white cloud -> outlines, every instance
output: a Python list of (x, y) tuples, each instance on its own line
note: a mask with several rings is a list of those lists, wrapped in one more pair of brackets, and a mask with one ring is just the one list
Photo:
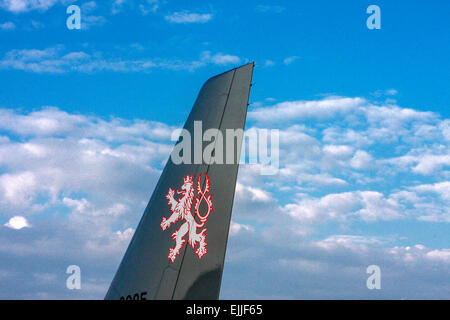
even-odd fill
[(443, 181), (431, 184), (422, 184), (408, 188), (410, 190), (405, 192), (407, 196), (399, 195), (399, 198), (403, 198), (406, 203), (410, 203), (414, 208), (419, 220), (434, 222), (442, 222), (446, 223), (450, 222), (450, 181)]
[(439, 129), (444, 137), (446, 141), (450, 141), (450, 119), (444, 119), (439, 125)]
[(358, 208), (359, 202), (355, 194), (349, 192), (338, 194), (329, 194), (319, 199), (304, 199), (294, 204), (287, 204), (285, 207), (286, 212), (294, 218), (307, 223), (321, 221), (331, 219), (345, 220), (348, 216)]
[(86, 30), (91, 28), (95, 26), (99, 26), (104, 25), (107, 21), (107, 19), (105, 17), (101, 16), (89, 15), (85, 15), (81, 21), (81, 29)]
[[(427, 232), (429, 221), (443, 224), (450, 222), (449, 175), (442, 160), (448, 153), (447, 122), (434, 113), (407, 110), (390, 104), (376, 104), (362, 98), (333, 97), (314, 101), (297, 101), (277, 104), (282, 114), (278, 119), (269, 119), (277, 114), (274, 106), (256, 109), (260, 116), (250, 119), (276, 129), (280, 121), (286, 124), (280, 129), (280, 172), (274, 176), (260, 176), (258, 166), (244, 165), (240, 167), (233, 212), (224, 278), (222, 298), (238, 296), (260, 298), (274, 297), (295, 298), (370, 298), (365, 283), (367, 265), (379, 263), (383, 273), (383, 291), (379, 296), (389, 298), (416, 297), (428, 298), (445, 296), (450, 289), (442, 277), (449, 264), (449, 251), (437, 242), (435, 246), (426, 245), (416, 241), (409, 230), (394, 227), (405, 221)], [(55, 108), (44, 108), (38, 111), (26, 113), (0, 108), (0, 165), (3, 170), (0, 176), (0, 211), (2, 215), (37, 216), (24, 239), (10, 231), (8, 236), (0, 236), (0, 253), (18, 261), (40, 261), (47, 266), (50, 257), (58, 261), (75, 260), (86, 265), (94, 274), (89, 282), (91, 289), (79, 297), (102, 297), (131, 238), (165, 160), (171, 149), (170, 134), (173, 128), (163, 123), (112, 118), (108, 119), (65, 112)], [(57, 52), (56, 56), (63, 60), (83, 60), (92, 58), (87, 52)], [(22, 52), (22, 61), (55, 54), (50, 51)], [(418, 172), (417, 165), (430, 161), (427, 156), (442, 157), (435, 165)], [(196, 61), (205, 65), (214, 63), (212, 53), (206, 53)], [(43, 290), (42, 295), (49, 297), (67, 297), (65, 292)], [(35, 297), (39, 294), (24, 283), (18, 293), (27, 291)], [(5, 290), (8, 279), (1, 279), (0, 296), (8, 296)], [(396, 230), (394, 235), (378, 230), (385, 225)], [(261, 275), (272, 281), (268, 284), (259, 282)], [(45, 275), (31, 279), (31, 283), (45, 279)], [(250, 120), (249, 131), (261, 128), (253, 126)], [(411, 289), (418, 286), (425, 289), (418, 292)], [(28, 274), (24, 268), (17, 277)], [(258, 266), (258, 278), (255, 271), (254, 265)], [(298, 287), (307, 288), (299, 293)]]
[(250, 226), (246, 225), (237, 223), (233, 221), (231, 221), (230, 226), (229, 235), (232, 236), (236, 235), (237, 234), (243, 231), (252, 232), (255, 230)]
[(389, 95), (394, 95), (398, 94), (398, 91), (395, 89), (388, 89), (387, 91), (386, 89), (386, 94)]
[(2, 204), (11, 206), (16, 207), (26, 207), (31, 204), (35, 197), (39, 189), (38, 182), (34, 173), (29, 171), (23, 171), (23, 172), (12, 174), (8, 174), (8, 173), (0, 175), (0, 206)]
[(394, 96), (398, 94), (398, 91), (396, 89), (390, 88), (392, 89), (382, 90), (378, 90), (373, 93), (373, 97), (374, 96), (377, 98), (384, 96)]
[(240, 63), (240, 58), (236, 56), (219, 53), (212, 56), (211, 59), (214, 64), (222, 65), (231, 64), (235, 64)]
[(432, 192), (437, 194), (445, 200), (450, 201), (450, 181), (442, 181), (444, 182), (440, 182), (432, 184), (423, 184), (410, 188), (418, 192), (423, 193), (428, 192)]
[(139, 4), (139, 8), (142, 14), (145, 15), (149, 14), (150, 13), (155, 13), (159, 8), (159, 0), (147, 0), (145, 4)]
[(426, 253), (427, 258), (437, 261), (442, 261), (447, 263), (450, 264), (450, 249), (442, 249), (440, 250), (433, 250)]
[(260, 202), (265, 203), (274, 201), (274, 200), (270, 194), (270, 193), (258, 188), (249, 186), (245, 186), (238, 182), (236, 185), (236, 191), (235, 189), (236, 196), (237, 198), (241, 198), (243, 200), (249, 200), (255, 202)]
[(116, 14), (123, 10), (122, 9), (127, 0), (114, 0), (112, 4), (112, 14)]
[(283, 62), (285, 65), (289, 65), (293, 63), (294, 62), (300, 58), (297, 56), (291, 56), (286, 58), (283, 61)]
[(432, 175), (446, 167), (450, 166), (450, 150), (448, 147), (440, 146), (439, 147), (421, 148), (416, 148), (412, 149), (405, 155), (385, 160), (384, 162), (388, 164), (393, 165), (401, 170), (407, 168), (411, 170), (412, 172), (423, 175)]
[(211, 20), (213, 16), (212, 14), (208, 13), (202, 13), (204, 14), (196, 13), (192, 13), (188, 11), (182, 11), (180, 12), (175, 12), (169, 15), (166, 15), (165, 18), (168, 21), (172, 23), (182, 24), (191, 23), (205, 23)]
[[(410, 246), (390, 246), (392, 239), (379, 237), (344, 234), (333, 234), (320, 240), (310, 241), (294, 234), (287, 225), (282, 229), (267, 229), (260, 233), (241, 233), (231, 237), (227, 252), (227, 268), (224, 273), (221, 298), (226, 299), (238, 296), (255, 299), (373, 299), (375, 294), (377, 298), (397, 299), (440, 298), (446, 297), (450, 291), (448, 269), (450, 262), (448, 257), (449, 249), (431, 249), (421, 244)], [(375, 292), (367, 289), (366, 284), (367, 277), (366, 268), (372, 264), (379, 265), (382, 273), (382, 290)], [(256, 277), (253, 268), (248, 267), (249, 263), (257, 265), (258, 272)], [(260, 282), (261, 277), (269, 280)], [(413, 290), (419, 286), (422, 290)]]
[[(419, 221), (445, 222), (450, 220), (449, 199), (441, 196), (446, 191), (436, 192), (420, 192), (412, 186), (421, 184), (422, 177), (432, 179), (444, 191), (444, 182), (450, 178), (449, 163), (450, 150), (446, 136), (448, 119), (442, 120), (438, 114), (403, 108), (396, 105), (375, 103), (363, 98), (328, 97), (320, 100), (283, 102), (267, 107), (258, 107), (249, 112), (249, 119), (272, 128), (278, 128), (283, 124), (280, 134), (280, 171), (270, 182), (265, 184), (291, 194), (290, 201), (285, 201), (283, 205), (293, 215), (310, 222), (323, 220), (330, 221), (338, 221), (343, 224), (356, 219), (367, 221), (387, 221), (399, 219), (415, 219)], [(262, 179), (245, 177), (254, 185), (261, 184)], [(353, 204), (355, 207), (345, 207), (344, 204)]]
[(16, 28), (15, 24), (12, 22), (7, 22), (0, 24), (0, 30), (8, 31), (13, 30)]
[(363, 191), (358, 193), (363, 208), (356, 212), (362, 219), (366, 221), (387, 220), (399, 219), (404, 218), (405, 214), (403, 209), (401, 205), (395, 199), (391, 198), (385, 198), (381, 193), (374, 191)]
[(293, 165), (289, 165), (285, 169), (280, 170), (280, 176), (286, 179), (292, 180), (293, 176), (298, 185), (311, 184), (309, 185), (320, 186), (328, 185), (341, 186), (348, 184), (345, 180), (335, 177), (334, 177), (328, 173), (317, 173), (313, 174), (305, 172), (305, 167)]
[(315, 245), (328, 250), (332, 250), (340, 247), (344, 247), (353, 250), (358, 250), (362, 248), (367, 248), (367, 246), (371, 246), (376, 245), (376, 246), (384, 244), (383, 240), (375, 237), (370, 237), (350, 235), (332, 235), (325, 239), (315, 242)]
[(285, 7), (277, 5), (269, 5), (261, 4), (256, 6), (256, 11), (258, 11), (264, 13), (280, 13), (284, 11), (285, 9)]
[(81, 5), (81, 9), (83, 13), (89, 13), (96, 9), (97, 7), (97, 3), (94, 1), (87, 1), (89, 2), (85, 2)]
[(373, 162), (373, 157), (369, 154), (366, 152), (362, 150), (358, 150), (350, 161), (350, 164), (353, 168), (358, 169), (365, 169), (370, 167), (373, 165), (372, 160)]
[[(89, 206), (91, 214), (104, 214), (114, 216), (118, 215), (129, 209), (131, 198), (135, 201), (141, 197), (133, 206), (140, 203), (147, 193), (142, 189), (141, 193), (129, 192), (127, 185), (139, 185), (156, 179), (162, 162), (166, 160), (170, 152), (172, 143), (169, 138), (173, 129), (161, 123), (140, 121), (127, 121), (120, 119), (112, 119), (108, 121), (98, 118), (69, 114), (54, 108), (23, 114), (19, 114), (10, 110), (0, 110), (0, 129), (22, 137), (21, 141), (6, 141), (0, 144), (0, 165), (8, 171), (0, 175), (0, 213), (11, 211), (33, 213), (43, 210), (43, 206), (56, 206), (62, 203), (81, 212), (81, 205)], [(69, 196), (78, 192), (86, 193), (95, 199), (85, 199)], [(82, 201), (94, 201), (91, 207)], [(108, 171), (117, 173), (111, 175)], [(105, 184), (111, 187), (105, 189)]]
[(0, 110), (0, 118), (2, 121), (1, 128), (5, 130), (12, 131), (21, 134), (45, 135), (54, 135), (67, 133), (72, 130), (78, 125), (81, 125), (85, 118), (77, 115), (72, 115), (54, 108), (47, 108), (43, 110), (34, 112), (27, 115), (20, 115), (11, 110), (5, 109)]
[[(114, 118), (106, 120), (96, 117), (71, 114), (55, 108), (25, 113), (0, 109), (0, 132), (12, 135), (14, 139), (0, 139), (0, 215), (18, 215), (6, 222), (5, 227), (19, 229), (30, 225), (26, 219), (33, 214), (33, 227), (19, 237), (10, 232), (0, 235), (0, 253), (10, 261), (26, 261), (16, 276), (28, 279), (14, 291), (0, 289), (0, 296), (7, 297), (19, 295), (23, 298), (36, 298), (40, 296), (59, 298), (98, 298), (104, 295), (113, 274), (134, 232), (135, 227), (161, 172), (161, 164), (168, 158), (172, 145), (170, 138), (172, 128), (162, 123), (137, 120), (131, 121)], [(42, 285), (47, 276), (27, 276), (36, 274), (36, 264), (52, 273), (60, 274), (60, 269), (74, 263), (81, 265), (84, 273), (83, 291), (74, 296), (58, 289), (65, 280), (58, 277), (57, 281)], [(14, 278), (0, 279), (2, 289)]]
[(135, 231), (135, 230), (131, 228), (127, 228), (126, 230), (122, 231), (117, 231), (116, 233), (121, 241), (131, 241), (131, 239)]
[(369, 105), (362, 110), (365, 112), (368, 122), (372, 124), (389, 128), (395, 129), (402, 129), (405, 124), (414, 121), (419, 121), (423, 122), (432, 121), (437, 117), (434, 113), (430, 112), (417, 111), (409, 108), (402, 108), (395, 105), (389, 106), (377, 106)]
[(30, 22), (32, 27), (35, 29), (40, 29), (44, 27), (44, 24), (41, 22), (35, 20), (31, 20), (31, 22)]
[(357, 147), (366, 147), (372, 145), (374, 141), (366, 132), (359, 130), (355, 130), (347, 128), (335, 127), (331, 126), (323, 130), (323, 141), (327, 143), (340, 144), (351, 144)]
[(10, 11), (14, 13), (20, 13), (35, 10), (46, 11), (57, 3), (62, 1), (58, 0), (0, 0), (0, 6), (4, 9)]
[(302, 101), (282, 102), (270, 107), (260, 108), (249, 112), (249, 117), (252, 119), (263, 122), (272, 122), (283, 121), (287, 119), (290, 121), (297, 119), (314, 118), (322, 119), (330, 118), (339, 113), (347, 113), (366, 103), (365, 99), (357, 98), (330, 97), (325, 99), (317, 101)]
[(165, 3), (158, 0), (139, 0), (137, 4), (133, 1), (125, 0), (113, 0), (111, 6), (111, 12), (113, 15), (118, 14), (128, 9), (133, 9), (138, 8), (142, 15), (148, 15), (149, 13), (153, 13), (157, 12), (159, 8), (161, 3)]
[(441, 168), (445, 166), (450, 166), (450, 154), (445, 154), (447, 155), (425, 155), (420, 157), (417, 164), (413, 169), (413, 171), (423, 174), (430, 174)]
[(268, 59), (264, 61), (264, 67), (271, 67), (275, 65), (275, 62), (271, 60), (268, 60)]
[(9, 228), (19, 230), (26, 227), (30, 227), (30, 226), (26, 218), (21, 216), (14, 216), (5, 224), (4, 225)]
[(328, 194), (320, 198), (305, 198), (300, 200), (296, 203), (288, 204), (284, 207), (287, 213), (297, 220), (309, 223), (331, 220), (344, 221), (358, 217), (365, 221), (389, 220), (405, 218), (401, 206), (394, 198), (385, 198), (381, 193), (374, 191), (357, 191), (355, 192), (348, 192), (332, 194)]
[(353, 149), (351, 146), (345, 145), (324, 145), (323, 150), (325, 154), (329, 154), (333, 156), (340, 157), (347, 157), (353, 153)]
[[(186, 70), (192, 71), (211, 64), (220, 65), (238, 64), (242, 60), (237, 56), (228, 54), (220, 53), (213, 54), (209, 51), (203, 51), (200, 55), (199, 59), (191, 61), (183, 61), (178, 59), (144, 58), (129, 60), (124, 60), (121, 58), (104, 58), (102, 53), (98, 52), (90, 54), (82, 51), (70, 52), (65, 52), (64, 46), (57, 46), (43, 49), (36, 49), (12, 50), (6, 53), (4, 57), (0, 62), (0, 69), (12, 69), (38, 73), (62, 73), (73, 72), (90, 73), (102, 71), (119, 72), (149, 72), (155, 69)], [(96, 18), (92, 21), (86, 20), (86, 24), (95, 23)]]

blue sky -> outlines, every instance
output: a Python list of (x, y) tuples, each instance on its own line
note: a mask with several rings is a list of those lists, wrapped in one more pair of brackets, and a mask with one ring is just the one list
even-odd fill
[[(243, 2), (146, 0), (138, 1), (0, 0), (0, 298), (102, 298), (106, 291), (172, 147), (170, 132), (184, 123), (201, 85), (207, 78), (250, 61), (256, 61), (247, 128), (280, 129), (280, 172), (275, 176), (261, 176), (253, 165), (240, 167), (221, 298), (449, 298), (450, 236), (450, 196), (449, 43), (448, 1), (394, 1), (311, 1), (249, 1)], [(65, 289), (65, 268), (72, 263), (81, 266), (84, 287), (79, 292)], [(372, 264), (381, 266), (382, 290), (366, 289), (366, 267)], [(71, 4), (80, 5), (82, 30), (68, 30), (66, 8)], [(368, 30), (366, 8), (373, 3), (381, 8), (381, 30)]]

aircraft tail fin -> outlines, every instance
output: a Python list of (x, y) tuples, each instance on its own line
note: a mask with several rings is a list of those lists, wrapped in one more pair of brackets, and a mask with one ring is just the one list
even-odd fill
[[(254, 63), (250, 63), (209, 79), (203, 86), (184, 127), (186, 135), (182, 135), (164, 169), (116, 274), (104, 299), (217, 299), (219, 295), (234, 196), (244, 128), (246, 117)], [(180, 159), (189, 159), (189, 152), (192, 160), (174, 164), (175, 155)], [(190, 135), (191, 141), (197, 138), (200, 131), (201, 139), (189, 144), (185, 140)], [(182, 153), (177, 147), (184, 146)]]

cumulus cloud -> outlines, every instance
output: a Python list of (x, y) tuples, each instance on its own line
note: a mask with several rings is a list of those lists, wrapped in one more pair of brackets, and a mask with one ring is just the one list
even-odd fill
[(251, 227), (252, 226), (237, 223), (233, 221), (231, 221), (230, 226), (229, 235), (232, 236), (244, 231), (251, 232), (255, 230)]
[(350, 164), (353, 168), (358, 169), (362, 169), (370, 167), (373, 159), (371, 155), (365, 151), (361, 150), (358, 150), (354, 155), (350, 161)]
[(26, 218), (21, 216), (14, 216), (5, 224), (4, 225), (9, 228), (19, 230), (26, 227), (30, 227), (30, 226)]
[(303, 222), (314, 222), (330, 220), (337, 220), (344, 221), (356, 217), (360, 218), (366, 221), (385, 220), (399, 219), (403, 217), (402, 209), (399, 203), (395, 199), (389, 198), (386, 199), (381, 193), (374, 191), (358, 191), (356, 192), (348, 192), (333, 194), (329, 194), (320, 198), (307, 198), (301, 199), (298, 203), (286, 205), (285, 210), (293, 217)]
[(251, 201), (260, 202), (268, 202), (273, 201), (271, 195), (267, 192), (258, 188), (256, 188), (249, 186), (245, 186), (240, 183), (236, 183), (236, 190), (235, 192), (237, 197), (240, 197), (248, 199)]
[[(267, 229), (262, 233), (241, 233), (231, 237), (227, 252), (227, 267), (223, 277), (221, 295), (222, 299), (231, 299), (237, 295), (250, 299), (334, 299), (338, 297), (342, 299), (444, 299), (450, 292), (448, 272), (444, 271), (449, 267), (448, 249), (432, 249), (420, 244), (409, 246), (392, 246), (392, 240), (383, 238), (342, 234), (332, 235), (321, 240), (306, 240), (292, 232), (287, 225), (284, 229)], [(366, 268), (370, 265), (378, 265), (381, 270), (382, 290), (368, 290), (366, 286), (367, 275)], [(248, 261), (258, 266), (258, 273), (247, 267)], [(261, 277), (266, 280), (261, 282)]]
[(319, 118), (329, 118), (334, 116), (338, 113), (344, 113), (349, 112), (365, 102), (360, 98), (329, 97), (325, 99), (316, 101), (303, 101), (281, 102), (272, 107), (267, 107), (254, 110), (249, 113), (250, 118), (262, 122), (268, 122), (283, 121), (288, 119), (292, 121), (296, 119)]
[(430, 192), (438, 194), (441, 197), (445, 200), (450, 200), (450, 181), (443, 181), (445, 182), (440, 182), (432, 184), (424, 184), (413, 187), (411, 189), (415, 190), (418, 192), (423, 193)]
[[(292, 195), (281, 209), (300, 221), (311, 223), (330, 221), (344, 223), (360, 220), (370, 223), (376, 221), (390, 221), (402, 219), (442, 222), (448, 221), (448, 197), (443, 197), (449, 176), (448, 167), (449, 148), (446, 136), (447, 121), (435, 113), (410, 109), (387, 103), (381, 104), (358, 97), (327, 97), (319, 100), (282, 102), (266, 107), (258, 107), (249, 112), (249, 118), (258, 124), (276, 128), (283, 123), (280, 133), (280, 170), (270, 185)], [(425, 177), (433, 179), (435, 184), (421, 186), (420, 181)], [(250, 183), (261, 184), (261, 179), (246, 178)]]
[[(384, 103), (380, 104), (360, 97), (329, 97), (310, 101), (279, 102), (272, 106), (257, 108), (249, 113), (249, 129), (278, 128), (280, 132), (280, 169), (275, 176), (261, 176), (258, 165), (245, 164), (240, 167), (234, 205), (221, 298), (372, 298), (415, 298), (446, 297), (450, 290), (442, 276), (448, 268), (450, 250), (438, 244), (419, 242), (414, 233), (415, 227), (426, 231), (430, 223), (444, 225), (450, 221), (449, 174), (445, 158), (448, 154), (448, 121), (435, 113), (419, 111)], [(137, 120), (109, 119), (66, 112), (55, 107), (45, 107), (40, 110), (24, 113), (9, 109), (0, 109), (0, 215), (4, 226), (0, 235), (0, 251), (5, 260), (23, 265), (12, 274), (9, 266), (0, 262), (0, 296), (9, 297), (11, 293), (2, 289), (14, 284), (17, 277), (28, 279), (14, 297), (102, 298), (128, 244), (172, 147), (170, 137), (173, 127), (163, 123)], [(75, 262), (80, 264), (86, 277), (86, 291), (74, 294), (56, 289), (66, 279), (57, 272)], [(383, 275), (383, 292), (369, 292), (365, 286), (367, 265), (379, 264)], [(21, 52), (23, 61), (51, 56), (56, 53), (50, 51)], [(19, 232), (11, 228), (14, 216), (21, 217), (33, 228), (24, 228)], [(66, 59), (87, 59), (83, 52), (65, 52)], [(203, 63), (213, 63), (214, 54), (204, 52)], [(45, 270), (36, 270), (30, 265), (45, 265)], [(271, 280), (261, 285), (260, 276)], [(378, 232), (385, 227), (395, 233)], [(413, 228), (396, 228), (404, 223)], [(9, 275), (1, 278), (2, 269)], [(419, 285), (424, 290), (411, 290)], [(44, 291), (42, 285), (45, 281), (48, 285)]]
[[(169, 155), (172, 144), (170, 138), (173, 128), (162, 123), (136, 120), (130, 121), (114, 118), (106, 120), (97, 117), (71, 114), (52, 107), (29, 113), (21, 113), (8, 109), (0, 110), (0, 133), (13, 135), (14, 139), (0, 139), (0, 165), (3, 171), (0, 175), (0, 218), (15, 215), (4, 223), (5, 228), (0, 235), (0, 252), (7, 261), (35, 261), (24, 265), (41, 265), (59, 276), (45, 288), (57, 288), (41, 297), (71, 297), (68, 292), (58, 291), (58, 287), (64, 288), (64, 274), (59, 273), (72, 263), (80, 264), (86, 276), (87, 290), (75, 297), (101, 297), (106, 291), (110, 278), (130, 240), (137, 222), (143, 211), (161, 171), (161, 167)], [(36, 298), (40, 296), (39, 286), (43, 277), (32, 277), (40, 268), (31, 268), (33, 272), (24, 267), (18, 274), (38, 287), (28, 287), (34, 295), (26, 296), (26, 290), (0, 291), (0, 296), (12, 298), (11, 294), (21, 293), (21, 298)], [(9, 229), (21, 229), (21, 238), (5, 231)], [(108, 269), (106, 279), (101, 275), (98, 268)], [(47, 262), (49, 258), (58, 260), (57, 265)], [(7, 267), (0, 262), (0, 268)], [(103, 265), (98, 260), (106, 261)], [(14, 281), (9, 278), (3, 281)]]
[[(98, 118), (69, 114), (53, 107), (23, 115), (6, 109), (0, 111), (0, 129), (22, 137), (21, 141), (8, 141), (0, 144), (0, 165), (9, 172), (0, 175), (0, 214), (24, 211), (31, 214), (41, 211), (47, 205), (55, 206), (65, 205), (80, 213), (83, 202), (90, 199), (72, 198), (70, 195), (82, 192), (90, 195), (95, 203), (90, 210), (90, 215), (103, 210), (120, 210), (121, 207), (112, 208), (106, 207), (118, 200), (120, 205), (127, 206), (130, 201), (135, 201), (140, 197), (139, 204), (147, 194), (144, 190), (137, 198), (135, 192), (126, 192), (128, 184), (134, 185), (145, 184), (145, 180), (154, 182), (158, 175), (161, 164), (169, 155), (172, 143), (170, 137), (173, 128), (161, 123), (141, 121), (127, 121), (120, 119), (112, 119), (108, 121)], [(106, 208), (97, 208), (102, 202)], [(108, 170), (116, 174), (106, 174)]]

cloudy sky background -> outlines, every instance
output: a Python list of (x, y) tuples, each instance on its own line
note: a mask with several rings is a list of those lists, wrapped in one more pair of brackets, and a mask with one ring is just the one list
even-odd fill
[[(280, 130), (280, 171), (274, 176), (261, 176), (258, 165), (244, 165), (240, 167), (222, 286), (221, 299), (245, 299), (354, 298), (373, 299), (450, 298), (450, 193), (449, 30), (447, 1), (395, 1), (377, 1), (382, 13), (382, 30), (368, 30), (366, 9), (372, 2), (348, 1), (344, 4), (318, 1), (313, 4), (266, 1), (229, 2), (132, 0), (100, 1), (0, 0), (0, 253), (0, 299), (99, 299), (103, 298), (173, 146), (170, 137), (173, 130), (183, 125), (202, 83), (211, 76), (250, 61), (256, 62), (247, 129), (267, 128)], [(72, 3), (81, 6), (82, 30), (67, 30), (65, 8)], [(82, 290), (66, 290), (67, 266), (77, 264), (82, 271)], [(381, 290), (367, 290), (367, 267), (374, 264), (381, 267)]]

